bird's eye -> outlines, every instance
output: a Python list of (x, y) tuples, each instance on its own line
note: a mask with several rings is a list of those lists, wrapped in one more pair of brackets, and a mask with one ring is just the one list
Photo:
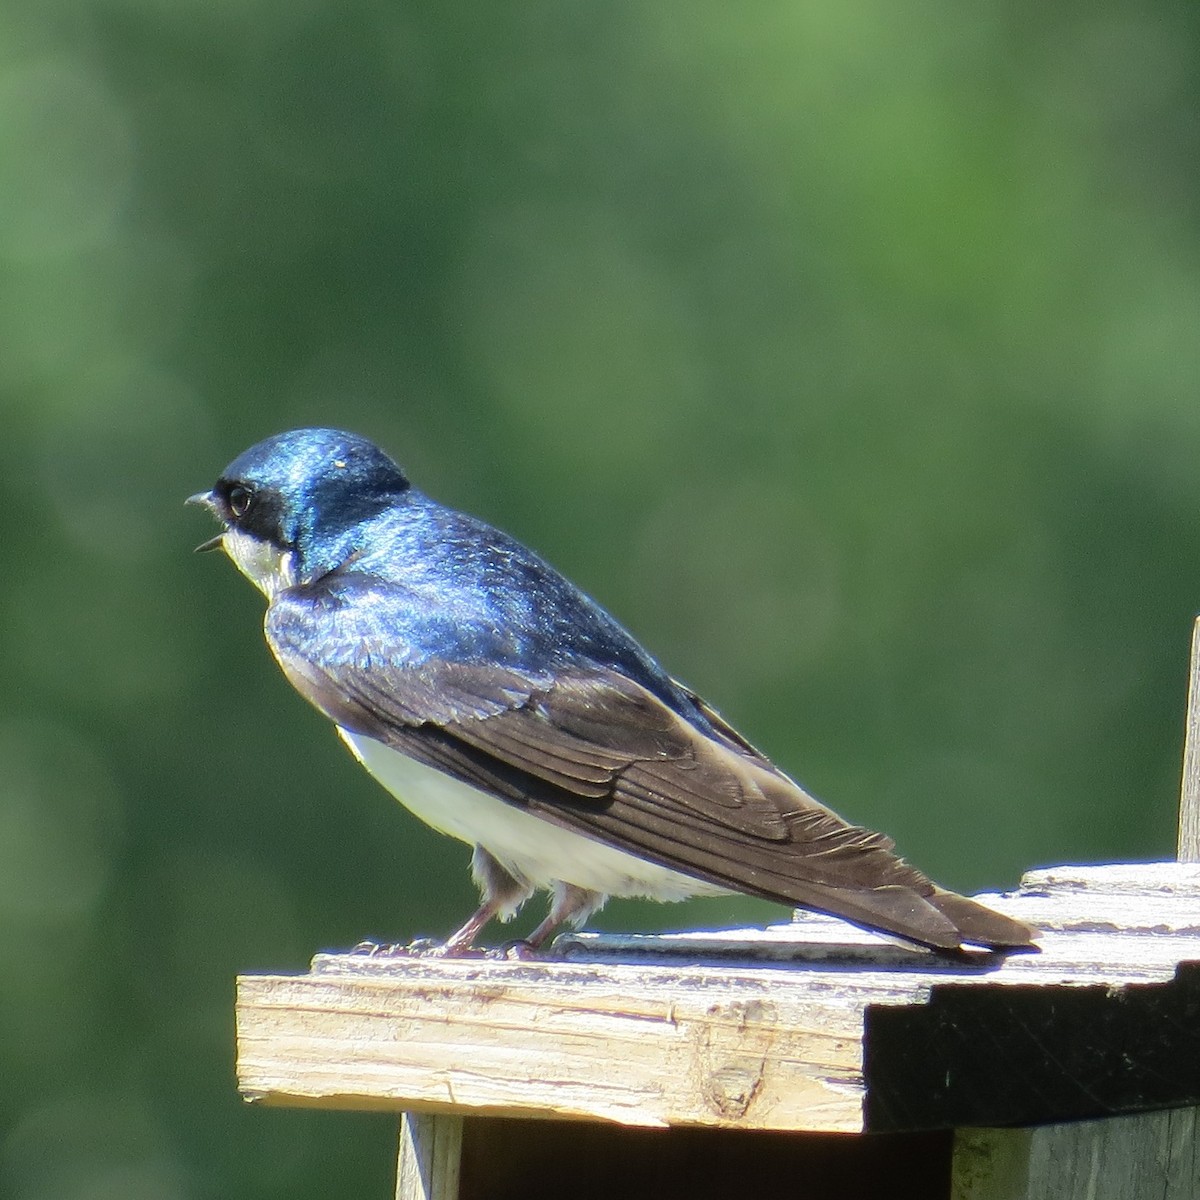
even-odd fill
[(230, 511), (234, 518), (242, 518), (250, 508), (253, 497), (253, 493), (248, 488), (235, 484), (228, 493), (228, 504)]

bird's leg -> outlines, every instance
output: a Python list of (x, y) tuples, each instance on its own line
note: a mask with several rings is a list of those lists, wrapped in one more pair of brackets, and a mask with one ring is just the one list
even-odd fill
[(452, 933), (436, 951), (440, 956), (451, 957), (459, 956), (471, 950), (474, 940), (493, 917), (497, 915), (501, 906), (494, 898), (483, 902), (480, 906), (459, 929)]
[(475, 939), (491, 919), (498, 916), (503, 920), (510, 919), (533, 890), (527, 881), (518, 877), (504, 867), (481, 845), (474, 848), (472, 859), (472, 874), (480, 889), (482, 897), (481, 905), (461, 927), (447, 938), (438, 953), (447, 957), (460, 956), (471, 950)]
[(595, 911), (603, 905), (606, 897), (600, 893), (560, 881), (555, 884), (550, 911), (547, 916), (524, 941), (525, 946), (535, 951), (541, 948), (558, 926), (568, 923), (577, 928)]

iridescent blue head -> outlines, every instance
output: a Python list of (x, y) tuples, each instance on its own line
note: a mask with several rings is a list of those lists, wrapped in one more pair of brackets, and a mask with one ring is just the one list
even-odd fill
[(241, 454), (226, 468), (211, 491), (188, 498), (208, 508), (226, 526), (222, 533), (199, 549), (223, 548), (238, 566), (269, 598), (282, 588), (313, 580), (334, 568), (353, 552), (354, 531), (409, 489), (409, 482), (397, 464), (369, 440), (343, 431), (317, 428), (291, 431), (270, 437)]

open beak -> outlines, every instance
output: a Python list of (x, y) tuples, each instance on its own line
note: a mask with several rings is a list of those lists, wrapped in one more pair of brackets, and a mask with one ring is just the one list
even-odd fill
[[(207, 509), (214, 517), (221, 518), (219, 507), (212, 491), (198, 493), (188, 497), (185, 503), (191, 505), (196, 505)], [(219, 534), (196, 547), (194, 552), (204, 552), (223, 548), (224, 529)]]

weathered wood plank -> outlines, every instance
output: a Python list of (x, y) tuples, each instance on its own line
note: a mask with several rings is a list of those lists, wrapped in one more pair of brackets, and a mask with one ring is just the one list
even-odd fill
[(239, 986), (239, 1071), (244, 1090), (254, 1098), (342, 1107), (393, 1107), (606, 1120), (633, 1125), (699, 1124), (748, 1128), (812, 1128), (841, 1131), (861, 1128), (861, 1013), (838, 998), (789, 988), (773, 994), (773, 972), (741, 973), (731, 980), (710, 972), (695, 974), (691, 988), (661, 981), (662, 973), (638, 968), (418, 961), (352, 974), (246, 978)]
[(396, 1193), (396, 1200), (458, 1200), (463, 1132), (463, 1118), (459, 1116), (404, 1113), (401, 1123)]
[(872, 969), (908, 969), (927, 978), (950, 975), (960, 982), (978, 978), (994, 984), (1073, 982), (1130, 982), (1170, 979), (1181, 959), (1200, 958), (1200, 864), (1158, 863), (1055, 867), (1026, 873), (1018, 893), (981, 895), (981, 901), (1035, 925), (1041, 932), (1041, 953), (1014, 955), (1002, 960), (987, 955), (955, 962), (818, 914), (800, 913), (793, 922), (764, 929), (690, 932), (649, 935), (603, 935), (580, 933), (560, 940), (565, 956), (574, 961), (709, 962), (803, 963), (857, 971), (864, 980)]
[(239, 1081), (247, 1096), (272, 1103), (601, 1120), (628, 1124), (847, 1132), (1057, 1120), (1200, 1102), (1200, 972), (1179, 965), (1200, 962), (1200, 866), (1152, 864), (1106, 868), (1058, 868), (1028, 876), (1021, 894), (997, 899), (997, 906), (1045, 927), (1042, 953), (949, 961), (818, 917), (757, 933), (573, 939), (562, 961), (527, 962), (320, 955), (307, 976), (245, 977), (238, 982)]
[(964, 1129), (956, 1133), (951, 1200), (1194, 1200), (1200, 1193), (1200, 1109), (1193, 1108), (1025, 1129)]
[(1065, 865), (1030, 870), (1023, 875), (1018, 895), (1022, 899), (1040, 894), (1052, 895), (1063, 901), (1070, 893), (1085, 892), (1091, 898), (1101, 895), (1143, 897), (1159, 900), (1164, 897), (1200, 898), (1200, 864), (1182, 864), (1173, 860), (1136, 863)]

